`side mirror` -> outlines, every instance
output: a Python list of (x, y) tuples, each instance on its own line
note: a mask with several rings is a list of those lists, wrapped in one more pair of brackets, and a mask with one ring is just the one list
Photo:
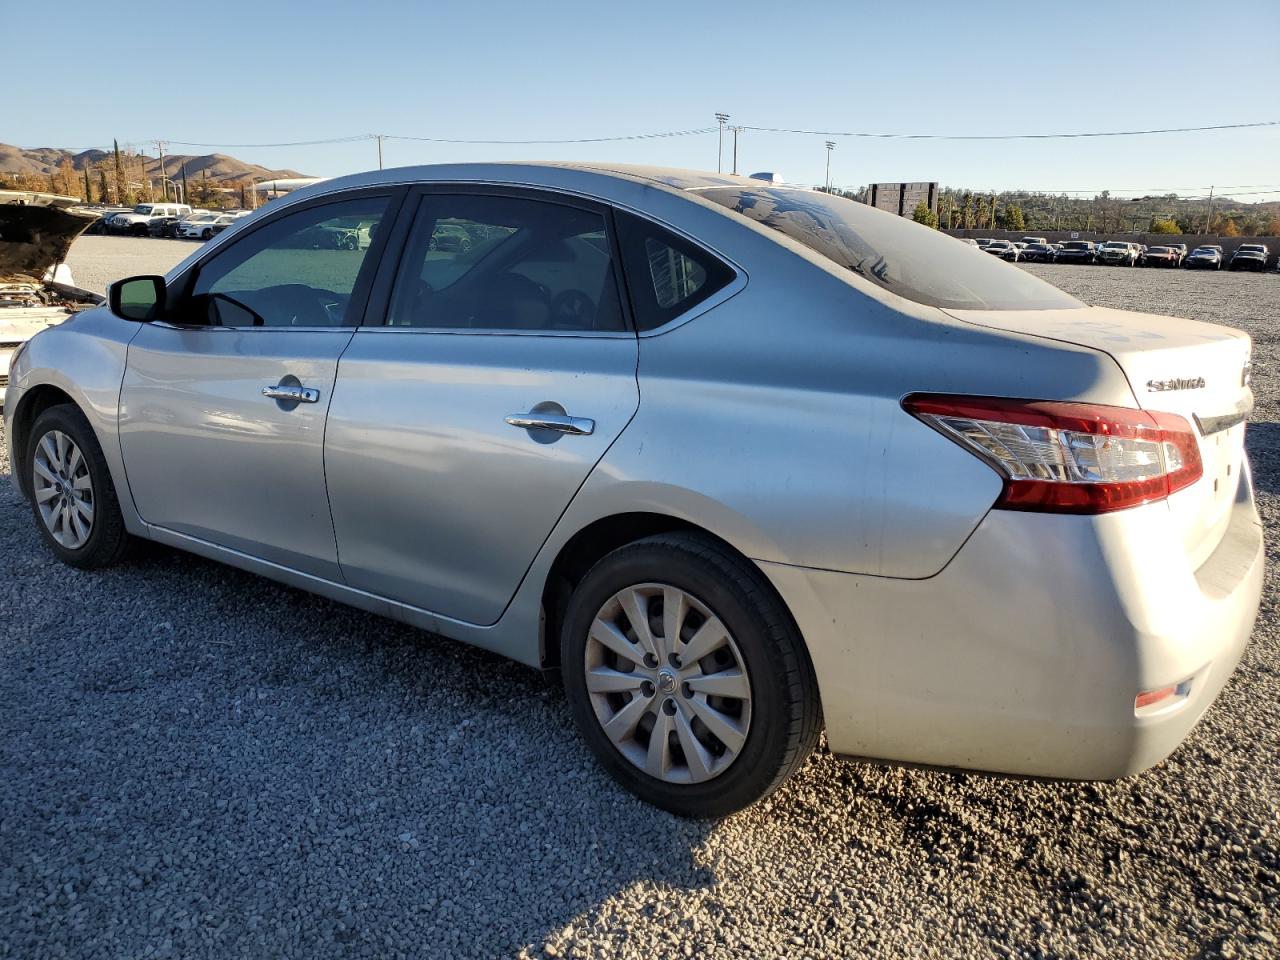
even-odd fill
[(166, 294), (166, 283), (162, 276), (147, 275), (128, 278), (118, 281), (110, 286), (108, 292), (109, 307), (112, 313), (123, 319), (139, 322), (149, 322), (158, 318), (163, 311)]

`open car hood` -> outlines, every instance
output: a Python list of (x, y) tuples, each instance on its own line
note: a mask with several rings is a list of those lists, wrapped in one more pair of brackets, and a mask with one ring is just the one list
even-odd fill
[(59, 206), (16, 203), (0, 203), (0, 276), (17, 274), (40, 278), (64, 261), (72, 244), (97, 218), (90, 213), (66, 209)]

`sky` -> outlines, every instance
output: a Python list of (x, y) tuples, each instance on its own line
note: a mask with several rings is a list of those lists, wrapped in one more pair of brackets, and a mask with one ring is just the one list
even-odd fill
[[(154, 155), (156, 137), (169, 140), (169, 153), (225, 153), (264, 165), (328, 177), (378, 166), (374, 141), (270, 147), (257, 145), (380, 134), (457, 139), (531, 140), (606, 137), (716, 128), (715, 112), (729, 113), (731, 124), (821, 131), (960, 135), (1086, 132), (1280, 121), (1275, 52), (1280, 30), (1280, 1), (1057, 4), (989, 2), (700, 3), (647, 0), (643, 3), (380, 0), (330, 5), (272, 0), (166, 5), (136, 28), (120, 27), (110, 4), (64, 0), (57, 19), (84, 31), (78, 40), (51, 53), (52, 34), (6, 48), (7, 106), (0, 121), (0, 141), (24, 146), (109, 147), (114, 137)], [(1259, 129), (1067, 140), (945, 141), (741, 132), (738, 145), (739, 172), (774, 171), (793, 183), (823, 183), (830, 138), (831, 180), (836, 186), (918, 179), (971, 188), (1201, 195), (1212, 185), (1241, 199), (1280, 199), (1280, 126)], [(390, 139), (383, 143), (384, 165), (507, 159), (599, 160), (716, 169), (718, 144), (715, 130), (696, 135), (586, 144), (449, 144)], [(723, 168), (731, 168), (731, 135), (725, 135)], [(78, 69), (67, 61), (77, 49), (87, 56)]]

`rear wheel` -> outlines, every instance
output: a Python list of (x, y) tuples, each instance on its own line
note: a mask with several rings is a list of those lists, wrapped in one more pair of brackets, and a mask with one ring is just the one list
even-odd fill
[(817, 742), (821, 721), (816, 681), (802, 641), (784, 608), (758, 570), (711, 538), (685, 533), (647, 538), (614, 551), (595, 565), (571, 595), (561, 639), (561, 663), (569, 702), (577, 726), (598, 759), (617, 780), (642, 799), (682, 816), (723, 817), (768, 795), (801, 766)]
[(72, 405), (59, 405), (42, 412), (34, 422), (24, 458), (31, 494), (32, 510), (39, 530), (47, 545), (63, 562), (83, 569), (110, 566), (123, 558), (132, 540), (127, 532), (103, 454), (92, 429), (84, 415)]

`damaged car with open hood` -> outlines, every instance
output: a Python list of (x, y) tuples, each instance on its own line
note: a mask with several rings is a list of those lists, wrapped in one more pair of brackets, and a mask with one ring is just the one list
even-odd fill
[(65, 262), (71, 245), (95, 220), (95, 215), (73, 208), (79, 201), (75, 198), (22, 191), (0, 191), (0, 407), (14, 356), (32, 336), (80, 311), (103, 303), (102, 296), (77, 287)]

